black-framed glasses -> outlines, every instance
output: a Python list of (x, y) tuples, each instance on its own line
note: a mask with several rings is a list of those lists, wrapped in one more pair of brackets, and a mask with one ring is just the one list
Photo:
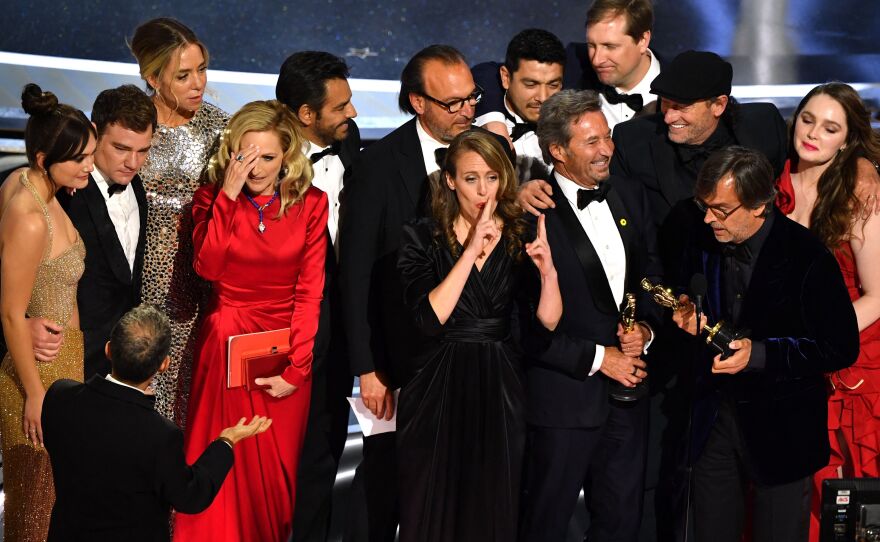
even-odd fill
[(728, 211), (723, 210), (717, 207), (708, 205), (702, 200), (694, 196), (693, 200), (698, 209), (704, 214), (705, 214), (707, 210), (712, 212), (715, 217), (722, 221), (726, 220), (730, 216), (744, 205), (741, 203), (732, 209)]
[(456, 113), (462, 109), (466, 103), (473, 106), (480, 102), (484, 91), (479, 85), (475, 85), (475, 89), (471, 94), (464, 98), (455, 99), (448, 102), (444, 102), (433, 97), (425, 93), (420, 93), (426, 98), (443, 108), (448, 112), (452, 114)]

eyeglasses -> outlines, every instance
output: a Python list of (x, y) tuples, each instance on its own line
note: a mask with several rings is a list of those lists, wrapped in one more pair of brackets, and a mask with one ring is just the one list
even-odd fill
[(421, 93), (424, 97), (440, 106), (448, 112), (452, 114), (456, 113), (462, 109), (466, 103), (472, 106), (474, 106), (481, 101), (484, 90), (476, 84), (475, 86), (475, 90), (465, 98), (455, 99), (448, 102), (444, 102), (433, 97), (425, 93)]
[(741, 203), (729, 211), (725, 211), (717, 207), (711, 206), (707, 204), (702, 200), (694, 196), (693, 200), (698, 209), (704, 214), (705, 214), (707, 210), (711, 211), (715, 217), (722, 221), (726, 220), (730, 216), (744, 205)]

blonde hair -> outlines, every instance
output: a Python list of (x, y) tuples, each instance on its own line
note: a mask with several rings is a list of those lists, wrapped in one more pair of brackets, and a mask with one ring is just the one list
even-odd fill
[[(209, 58), (208, 50), (191, 29), (173, 18), (155, 18), (138, 26), (129, 44), (129, 48), (137, 60), (141, 77), (147, 84), (148, 90), (157, 94), (165, 102), (158, 88), (152, 88), (149, 82), (149, 78), (154, 77), (158, 80), (163, 72), (170, 66), (175, 55), (187, 46), (193, 44), (199, 47), (207, 65)], [(175, 110), (179, 104), (178, 98), (175, 96)], [(176, 57), (179, 63), (179, 53)]]
[(209, 162), (206, 174), (207, 182), (218, 188), (222, 188), (226, 168), (230, 161), (233, 152), (239, 150), (241, 140), (246, 133), (273, 131), (278, 135), (283, 152), (281, 174), (277, 185), (281, 202), (279, 213), (276, 218), (280, 218), (292, 206), (300, 202), (311, 185), (313, 174), (311, 161), (303, 154), (302, 149), (305, 141), (289, 108), (276, 100), (250, 102), (242, 107), (230, 120), (220, 139), (219, 149)]

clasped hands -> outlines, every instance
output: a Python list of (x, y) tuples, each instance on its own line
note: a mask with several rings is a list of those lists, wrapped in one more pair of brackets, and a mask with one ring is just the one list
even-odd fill
[[(735, 351), (733, 355), (722, 361), (720, 352), (713, 358), (712, 373), (721, 374), (736, 374), (747, 367), (750, 359), (752, 347), (752, 341), (746, 337), (729, 342), (728, 347)], [(675, 324), (681, 329), (694, 336), (698, 336), (697, 324), (695, 316), (696, 310), (695, 306), (685, 293), (679, 296), (681, 306), (678, 310), (673, 311), (672, 318)], [(701, 314), (700, 318), (699, 329), (702, 330), (708, 321), (705, 314)]]
[(650, 338), (652, 332), (644, 325), (638, 322), (632, 331), (626, 332), (621, 324), (618, 324), (617, 335), (620, 342), (620, 347), (606, 346), (600, 369), (602, 373), (626, 387), (633, 387), (640, 383), (647, 377), (646, 364), (640, 357), (644, 350), (645, 345)]

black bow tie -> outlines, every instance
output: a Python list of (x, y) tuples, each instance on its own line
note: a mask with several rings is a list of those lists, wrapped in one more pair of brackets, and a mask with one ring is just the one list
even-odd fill
[(445, 159), (447, 154), (448, 148), (446, 147), (437, 148), (434, 152), (435, 161), (438, 166), (440, 170), (444, 170), (445, 163)]
[(115, 194), (124, 192), (127, 187), (127, 184), (108, 183), (107, 191), (108, 193), (108, 198), (113, 196)]
[(337, 155), (339, 152), (339, 145), (335, 143), (334, 144), (318, 152), (313, 153), (310, 155), (310, 159), (313, 164), (318, 162), (324, 157), (328, 155)]
[(637, 113), (641, 111), (644, 105), (642, 96), (639, 94), (619, 94), (614, 87), (606, 85), (600, 90), (610, 104), (616, 104), (623, 103), (635, 112)]
[(521, 123), (515, 123), (511, 133), (511, 138), (514, 142), (528, 133), (536, 131), (536, 123), (526, 122)]
[(583, 209), (590, 203), (594, 201), (599, 202), (604, 201), (609, 190), (610, 186), (606, 181), (599, 184), (597, 189), (578, 189), (577, 194), (577, 206), (579, 210)]

